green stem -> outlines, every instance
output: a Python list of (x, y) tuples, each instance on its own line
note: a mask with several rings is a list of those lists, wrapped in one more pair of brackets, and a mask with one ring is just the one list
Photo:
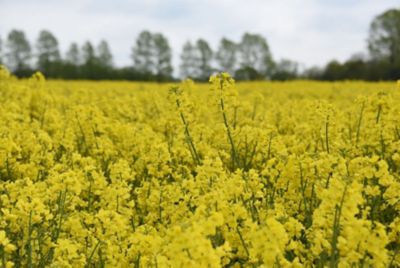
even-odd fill
[(222, 113), (224, 124), (226, 128), (227, 132), (228, 139), (231, 146), (231, 156), (233, 167), (234, 170), (235, 168), (235, 163), (237, 167), (238, 165), (239, 167), (236, 150), (233, 139), (228, 121), (227, 116), (225, 112), (224, 101), (222, 97), (221, 97), (220, 101), (220, 105)]
[[(193, 141), (192, 137), (190, 133), (189, 127), (186, 119), (182, 111), (180, 111), (180, 114), (181, 120), (184, 126), (185, 136), (191, 153), (194, 161), (199, 165), (201, 165), (201, 161), (198, 153)], [(176, 103), (179, 110), (181, 106), (179, 99), (176, 99)]]
[(32, 266), (32, 231), (33, 230), (32, 225), (32, 212), (31, 210), (29, 216), (28, 229), (28, 233), (27, 250), (27, 267), (31, 268)]
[(268, 145), (267, 161), (268, 159), (269, 161), (271, 154), (271, 148), (273, 135), (271, 131), (269, 140)]
[(380, 118), (382, 109), (382, 106), (380, 105), (379, 104), (376, 118), (376, 123), (379, 123)]
[(5, 252), (3, 246), (0, 245), (0, 254), (2, 262), (2, 267), (6, 267), (6, 259)]
[(342, 210), (343, 205), (344, 203), (344, 199), (347, 192), (347, 188), (348, 184), (346, 184), (346, 185), (343, 192), (339, 205), (336, 205), (335, 210), (334, 220), (333, 227), (333, 232), (331, 244), (331, 248), (330, 267), (332, 268), (337, 267), (338, 260), (339, 258), (337, 246), (338, 240), (338, 238), (340, 234), (340, 221)]
[(326, 149), (328, 154), (330, 153), (329, 146), (328, 128), (329, 126), (329, 116), (328, 114), (325, 126), (325, 135)]
[(247, 257), (251, 256), (250, 255), (249, 251), (245, 242), (241, 233), (239, 229), (239, 226), (237, 226), (236, 229), (239, 236), (241, 242), (245, 250)]
[(357, 128), (356, 140), (356, 144), (358, 144), (359, 140), (361, 126), (363, 114), (364, 109), (365, 105), (365, 102), (363, 102), (361, 109), (359, 118)]
[(85, 268), (86, 267), (90, 267), (91, 261), (93, 257), (95, 252), (99, 246), (101, 242), (100, 239), (94, 248), (89, 256), (89, 258), (87, 260)]

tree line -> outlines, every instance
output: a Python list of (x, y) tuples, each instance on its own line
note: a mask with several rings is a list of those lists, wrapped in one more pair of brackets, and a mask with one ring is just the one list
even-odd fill
[[(193, 42), (189, 40), (184, 44), (180, 53), (179, 76), (204, 81), (213, 73), (217, 71), (226, 71), (232, 74), (238, 80), (259, 80), (268, 79), (275, 80), (306, 79), (329, 80), (357, 79), (368, 80), (394, 80), (400, 78), (400, 9), (391, 9), (375, 17), (370, 25), (367, 42), (368, 54), (354, 56), (342, 63), (334, 60), (322, 68), (315, 67), (299, 71), (299, 64), (288, 59), (274, 61), (266, 38), (259, 34), (249, 33), (244, 33), (238, 43), (226, 38), (221, 39), (216, 50), (212, 49), (206, 39), (199, 39)], [(127, 67), (116, 67), (113, 62), (113, 56), (107, 41), (102, 39), (96, 46), (89, 41), (80, 46), (75, 42), (71, 44), (65, 54), (61, 55), (57, 38), (49, 30), (41, 30), (33, 47), (22, 30), (11, 30), (3, 42), (0, 36), (0, 64), (5, 64), (15, 75), (22, 77), (31, 75), (34, 70), (39, 70), (50, 78), (77, 79), (93, 79), (159, 81), (174, 81), (172, 61), (172, 51), (168, 39), (161, 33), (154, 33), (147, 31), (142, 31), (137, 37), (131, 51), (132, 65)]]

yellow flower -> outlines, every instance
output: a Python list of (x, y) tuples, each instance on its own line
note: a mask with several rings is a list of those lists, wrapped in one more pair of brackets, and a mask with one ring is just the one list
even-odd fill
[(187, 80), (179, 84), (131, 82), (104, 82), (46, 80), (40, 72), (27, 79), (15, 79), (4, 67), (0, 67), (0, 262), (3, 266), (96, 267), (304, 267), (336, 265), (340, 267), (373, 267), (400, 266), (400, 254), (395, 255), (400, 242), (399, 192), (400, 148), (399, 92), (393, 90), (393, 82), (338, 82), (332, 83), (303, 81), (283, 82), (236, 82), (227, 72), (211, 76), (209, 84)]
[(1, 230), (0, 231), (0, 245), (3, 246), (4, 250), (6, 253), (10, 253), (16, 250), (16, 249), (15, 245), (12, 244), (7, 237), (5, 231)]

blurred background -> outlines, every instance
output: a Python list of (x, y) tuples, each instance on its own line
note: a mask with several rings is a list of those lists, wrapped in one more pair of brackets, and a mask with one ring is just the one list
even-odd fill
[(226, 71), (234, 75), (237, 80), (279, 80), (302, 79), (333, 80), (395, 80), (400, 78), (400, 6), (398, 0), (327, 0), (284, 0), (280, 1), (258, 0), (237, 1), (219, 0), (194, 1), (190, 0), (148, 0), (144, 1), (132, 0), (61, 0), (57, 1), (9, 0), (0, 0), (0, 62), (20, 77), (28, 76), (38, 69), (48, 77), (68, 79), (168, 81), (189, 77), (204, 82), (213, 72)]

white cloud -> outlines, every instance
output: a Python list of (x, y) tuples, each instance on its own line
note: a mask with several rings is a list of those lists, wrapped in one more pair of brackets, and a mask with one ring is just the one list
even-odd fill
[(398, 0), (326, 0), (282, 0), (278, 1), (266, 0), (171, 0), (167, 1), (163, 0), (71, 0), (57, 1), (43, 0), (39, 1), (29, 0), (0, 0), (0, 35), (3, 39), (12, 28), (23, 29), (33, 43), (41, 29), (49, 29), (57, 36), (64, 52), (72, 41), (82, 43), (87, 40), (97, 43), (103, 38), (109, 41), (117, 65), (131, 65), (130, 51), (136, 37), (141, 30), (146, 29), (162, 32), (167, 36), (174, 50), (174, 63), (178, 63), (180, 48), (187, 39), (206, 38), (215, 49), (222, 35), (237, 41), (245, 31), (260, 33), (266, 37), (275, 58), (289, 58), (308, 65), (321, 65), (334, 58), (344, 60), (353, 54), (365, 50), (365, 42), (370, 21), (378, 14), (389, 8), (398, 7)]

